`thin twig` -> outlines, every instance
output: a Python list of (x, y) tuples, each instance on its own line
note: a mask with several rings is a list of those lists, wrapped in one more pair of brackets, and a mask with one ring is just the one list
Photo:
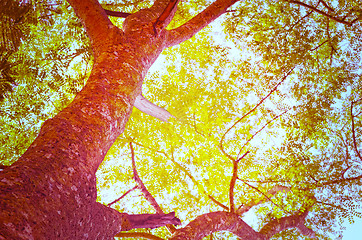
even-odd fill
[(273, 200), (260, 190), (256, 187), (255, 187), (240, 179), (238, 179), (248, 186), (253, 189), (260, 193), (273, 204), (278, 207), (283, 211), (289, 213), (290, 213), (290, 212), (286, 210), (281, 206), (278, 204), (274, 202), (273, 201)]
[(319, 1), (322, 2), (322, 3), (329, 11), (334, 12), (334, 9), (328, 6), (326, 2), (322, 0)]
[(238, 154), (239, 155), (246, 145), (259, 133), (267, 126), (272, 122), (290, 110), (291, 109), (288, 109), (286, 110), (272, 119), (272, 120), (269, 121), (261, 128), (254, 134), (249, 138), (241, 148)]
[(323, 45), (327, 42), (329, 41), (327, 40), (325, 40), (325, 41), (316, 47), (312, 49), (308, 50), (310, 51), (314, 51)]
[(124, 197), (129, 193), (138, 188), (137, 187), (136, 185), (135, 187), (134, 187), (131, 189), (130, 189), (120, 197), (108, 204), (107, 205), (108, 207), (114, 204), (120, 200)]
[(245, 114), (238, 120), (229, 128), (227, 130), (223, 135), (220, 141), (220, 143), (219, 147), (223, 154), (229, 158), (230, 160), (235, 161), (235, 160), (233, 157), (226, 153), (226, 152), (223, 147), (223, 142), (225, 137), (227, 133), (245, 118), (259, 107), (274, 91), (276, 91), (279, 86), (280, 85), (284, 82), (287, 77), (291, 74), (295, 67), (293, 67), (282, 79), (264, 98), (260, 100), (258, 104), (252, 109), (247, 113)]
[(215, 199), (215, 198), (210, 195), (207, 196), (213, 201), (213, 202), (227, 211), (229, 211), (229, 208)]
[(362, 160), (362, 158), (360, 153), (357, 147), (355, 132), (354, 116), (353, 113), (353, 104), (357, 102), (358, 101), (353, 102), (352, 100), (351, 105), (351, 109), (350, 109), (352, 125), (352, 133), (354, 148), (357, 155), (360, 160), (361, 162)]
[(360, 19), (358, 18), (357, 18), (350, 22), (345, 21), (329, 14), (318, 9), (305, 3), (299, 1), (293, 0), (288, 1), (291, 3), (294, 3), (305, 7), (310, 9), (327, 17), (337, 22), (350, 26), (354, 23)]
[[(238, 215), (242, 215), (247, 212), (253, 207), (258, 205), (266, 201), (263, 199), (257, 202), (253, 200), (250, 203), (243, 206), (243, 205), (240, 206), (236, 212)], [(289, 192), (291, 188), (279, 185), (277, 185), (273, 187), (265, 194), (269, 195), (273, 195), (273, 196), (280, 192)]]

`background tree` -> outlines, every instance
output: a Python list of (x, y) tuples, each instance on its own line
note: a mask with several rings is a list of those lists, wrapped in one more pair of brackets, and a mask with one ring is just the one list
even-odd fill
[[(341, 222), (359, 215), (357, 208), (361, 199), (360, 114), (361, 93), (360, 78), (360, 4), (357, 0), (336, 3), (287, 1), (207, 2), (180, 2), (171, 23), (175, 1), (108, 3), (102, 3), (104, 9), (132, 13), (125, 19), (111, 18), (112, 22), (123, 29), (114, 28), (97, 1), (69, 1), (86, 29), (90, 43), (69, 4), (63, 2), (14, 4), (8, 6), (24, 6), (22, 14), (3, 14), (3, 19), (14, 19), (20, 16), (36, 16), (22, 19), (19, 32), (27, 30), (27, 38), (16, 37), (7, 29), (16, 30), (12, 25), (3, 25), (3, 32), (9, 32), (2, 44), (3, 52), (13, 50), (6, 60), (2, 93), (9, 95), (2, 102), (2, 160), (5, 165), (13, 164), (2, 172), (1, 214), (2, 232), (5, 238), (78, 238), (101, 239), (115, 236), (182, 239), (199, 239), (209, 235), (213, 239), (222, 239), (233, 234), (241, 238), (262, 239), (274, 238), (291, 239), (314, 237), (324, 239), (341, 237)], [(115, 234), (141, 224), (137, 219), (111, 210), (96, 202), (95, 172), (101, 162), (97, 175), (98, 201), (126, 213), (175, 212), (184, 224), (179, 230), (172, 227)], [(135, 110), (122, 136), (123, 129), (147, 70), (163, 49), (162, 56), (157, 65), (160, 70), (151, 70), (143, 84), (143, 95), (176, 117), (165, 123)], [(218, 17), (217, 21), (188, 41), (181, 44)], [(30, 147), (43, 121), (51, 116), (43, 125), (38, 137)], [(15, 81), (17, 86), (12, 93), (7, 92)], [(65, 109), (75, 95), (76, 99)], [(28, 149), (17, 162), (12, 163)], [(152, 6), (149, 10), (137, 11)]]

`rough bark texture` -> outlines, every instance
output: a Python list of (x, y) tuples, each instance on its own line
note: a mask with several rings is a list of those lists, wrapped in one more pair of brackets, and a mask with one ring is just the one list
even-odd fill
[(201, 215), (196, 218), (183, 228), (177, 230), (169, 240), (199, 240), (215, 232), (222, 231), (226, 231), (230, 232), (244, 240), (267, 240), (277, 233), (292, 228), (296, 228), (304, 235), (315, 239), (315, 233), (304, 225), (305, 218), (309, 212), (307, 211), (302, 214), (297, 214), (272, 221), (267, 224), (258, 232), (255, 231), (236, 214), (229, 212), (221, 212), (214, 212)]
[(240, 218), (235, 213), (225, 212), (214, 212), (205, 214), (198, 217), (187, 225), (186, 227), (177, 230), (170, 240), (198, 240), (203, 238), (209, 235), (214, 232), (223, 231), (228, 231), (233, 233), (242, 239), (250, 239), (257, 240), (266, 239), (263, 235), (259, 233), (254, 230)]
[(52, 119), (45, 121), (37, 138), (18, 161), (0, 173), (0, 239), (112, 239), (116, 233), (133, 227), (127, 215), (108, 208), (96, 202), (96, 183), (95, 172), (111, 145), (122, 132), (131, 113), (136, 96), (140, 94), (143, 79), (149, 68), (164, 48), (165, 33), (161, 32), (156, 38), (151, 22), (162, 12), (168, 1), (157, 1), (153, 7), (139, 12), (128, 17), (125, 22), (123, 32), (112, 25), (98, 2), (94, 0), (69, 0), (70, 3), (82, 21), (92, 42), (95, 60), (91, 75), (86, 85), (70, 105)]

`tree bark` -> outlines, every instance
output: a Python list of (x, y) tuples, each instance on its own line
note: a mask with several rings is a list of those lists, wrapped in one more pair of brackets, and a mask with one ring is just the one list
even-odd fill
[(212, 212), (199, 216), (183, 228), (177, 229), (173, 235), (169, 240), (200, 240), (209, 235), (215, 232), (222, 231), (226, 231), (230, 232), (244, 240), (267, 240), (277, 233), (292, 228), (296, 228), (304, 235), (315, 239), (315, 233), (304, 225), (305, 218), (309, 212), (307, 211), (302, 214), (296, 214), (272, 221), (267, 224), (258, 232), (252, 228), (240, 218), (237, 214), (229, 212), (221, 212)]
[(169, 1), (158, 1), (149, 9), (142, 10), (126, 19), (122, 31), (111, 24), (97, 0), (68, 0), (82, 21), (91, 40), (95, 61), (91, 74), (86, 85), (69, 106), (53, 118), (45, 121), (38, 136), (21, 158), (11, 166), (0, 172), (0, 239), (113, 239), (116, 233), (136, 227), (128, 214), (118, 212), (96, 202), (96, 170), (111, 146), (124, 129), (132, 110), (135, 99), (141, 92), (142, 82), (148, 70), (165, 46), (165, 32), (160, 31), (159, 36), (154, 36), (152, 22), (162, 11)]

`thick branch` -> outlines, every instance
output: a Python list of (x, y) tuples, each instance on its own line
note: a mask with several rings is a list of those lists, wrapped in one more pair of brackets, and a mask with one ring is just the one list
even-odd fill
[(87, 34), (90, 39), (94, 53), (97, 56), (100, 50), (96, 49), (102, 49), (102, 45), (103, 46), (110, 43), (107, 42), (110, 41), (112, 35), (110, 30), (118, 31), (116, 27), (112, 24), (104, 10), (97, 0), (67, 0), (70, 4), (81, 21), (86, 30)]
[(290, 216), (289, 216), (274, 220), (265, 225), (260, 231), (260, 233), (264, 235), (267, 239), (269, 239), (276, 234), (287, 229), (296, 228), (298, 229), (300, 233), (311, 238), (315, 238), (316, 237), (314, 231), (308, 228), (304, 225), (305, 219), (308, 213), (308, 211), (306, 211), (302, 214), (297, 214)]
[(181, 223), (179, 219), (175, 217), (175, 212), (172, 212), (167, 214), (160, 213), (162, 214), (155, 213), (157, 214), (136, 214), (128, 215), (128, 220), (130, 224), (132, 229), (137, 228), (157, 228), (162, 226), (171, 225), (180, 225)]
[(130, 13), (128, 13), (115, 11), (104, 9), (104, 10), (108, 16), (118, 17), (125, 18), (129, 16), (130, 15), (132, 14)]
[(215, 232), (222, 231), (227, 231), (232, 233), (236, 235), (242, 239), (257, 239), (262, 240), (266, 239), (264, 236), (254, 230), (240, 218), (236, 214), (228, 212), (214, 212), (201, 215), (196, 218), (183, 228), (177, 229), (173, 236), (168, 239), (173, 240), (200, 240), (205, 237)]
[(163, 213), (163, 211), (160, 207), (155, 199), (149, 192), (138, 175), (135, 163), (134, 150), (132, 145), (132, 141), (128, 144), (130, 145), (132, 160), (132, 165), (133, 169), (134, 179), (136, 182), (143, 195), (146, 199), (153, 207), (156, 211), (158, 213)]
[[(160, 216), (164, 215), (164, 213), (163, 211), (153, 196), (152, 196), (143, 183), (138, 174), (137, 171), (135, 163), (134, 150), (132, 144), (132, 142), (129, 143), (130, 146), (132, 158), (132, 164), (134, 176), (134, 178), (139, 188), (143, 194), (143, 195), (146, 199), (153, 207)], [(172, 223), (168, 223), (167, 226), (170, 231), (173, 232), (175, 229), (173, 225), (180, 225), (181, 223), (179, 219), (174, 217), (176, 220)]]
[(141, 238), (153, 240), (163, 240), (165, 239), (156, 236), (149, 233), (141, 232), (120, 232), (114, 237), (133, 238), (137, 238), (137, 239)]
[(224, 13), (226, 13), (228, 8), (239, 0), (217, 0), (208, 7), (200, 13), (187, 22), (181, 26), (175, 29), (170, 30), (168, 34), (168, 40), (167, 47), (170, 47), (176, 45), (189, 39), (198, 32), (220, 16)]
[(153, 240), (164, 240), (164, 239), (148, 233), (144, 232), (120, 232), (122, 233), (118, 233), (115, 237), (132, 238), (137, 238), (137, 239), (141, 238)]
[(183, 228), (176, 230), (173, 236), (168, 239), (173, 240), (200, 240), (209, 235), (215, 232), (224, 231), (229, 231), (243, 240), (267, 240), (277, 233), (292, 228), (297, 228), (304, 236), (315, 237), (315, 233), (310, 229), (304, 226), (305, 217), (308, 215), (308, 210), (302, 214), (297, 214), (272, 221), (263, 227), (260, 232), (257, 232), (241, 219), (237, 214), (228, 212), (214, 212), (201, 215), (196, 218)]
[(142, 94), (139, 94), (136, 98), (134, 105), (135, 107), (141, 111), (162, 121), (167, 122), (169, 118), (173, 118), (175, 117), (166, 110), (160, 107), (146, 99)]
[(177, 8), (177, 4), (178, 4), (180, 0), (170, 0), (170, 1), (164, 10), (157, 19), (154, 24), (154, 31), (157, 32), (159, 28), (160, 29), (163, 29), (169, 24), (172, 19)]

